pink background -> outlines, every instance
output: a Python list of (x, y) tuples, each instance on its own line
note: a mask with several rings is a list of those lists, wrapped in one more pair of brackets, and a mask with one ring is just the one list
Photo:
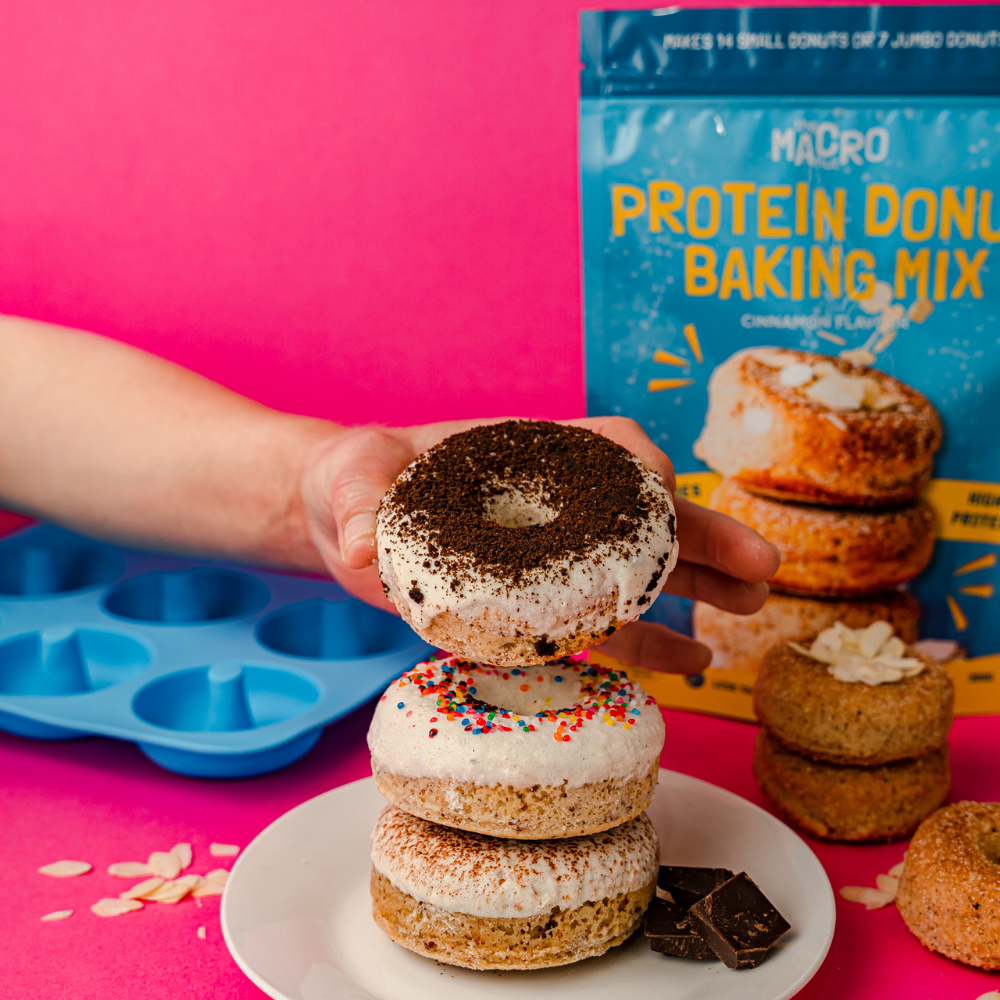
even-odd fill
[[(416, 422), (471, 415), (571, 416), (583, 412), (575, 143), (578, 2), (568, 0), (316, 2), (51, 0), (43, 5), (5, 1), (0, 33), (0, 310), (92, 329), (150, 349), (276, 407), (352, 422)], [(189, 838), (195, 845), (197, 872), (215, 866), (205, 851), (210, 839), (246, 844), (264, 825), (301, 800), (366, 772), (365, 709), (329, 730), (310, 757), (278, 775), (241, 782), (201, 782), (161, 772), (129, 746), (101, 740), (45, 745), (0, 735), (0, 869), (4, 877), (0, 993), (10, 998), (245, 998), (262, 996), (232, 964), (220, 939), (215, 898), (101, 921), (86, 909), (98, 896), (120, 892), (103, 868)], [(892, 909), (871, 913), (838, 900), (840, 923), (832, 954), (804, 997), (977, 997), (1000, 981), (923, 952)], [(761, 801), (749, 772), (752, 726), (670, 712), (664, 763)], [(995, 719), (957, 722), (953, 738), (956, 796), (1000, 799)], [(896, 845), (876, 848), (816, 847), (835, 884), (868, 884), (902, 855)], [(90, 859), (98, 873), (58, 882), (35, 874), (38, 865), (63, 857)], [(38, 915), (67, 906), (79, 911), (65, 923), (39, 924)]]

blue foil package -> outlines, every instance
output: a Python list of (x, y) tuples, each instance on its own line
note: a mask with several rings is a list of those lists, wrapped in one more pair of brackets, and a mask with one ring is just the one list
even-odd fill
[[(940, 415), (945, 431), (925, 497), (935, 511), (936, 539), (930, 564), (902, 587), (920, 600), (920, 635), (938, 640), (956, 664), (960, 711), (1000, 711), (1000, 615), (998, 609), (1000, 513), (1000, 8), (993, 6), (869, 7), (596, 11), (583, 14), (580, 128), (588, 411), (635, 417), (676, 464), (680, 493), (705, 504), (722, 477), (694, 454), (709, 406), (708, 381), (720, 364), (745, 348), (792, 348), (886, 372), (924, 394)], [(661, 596), (649, 615), (690, 633), (691, 602)]]

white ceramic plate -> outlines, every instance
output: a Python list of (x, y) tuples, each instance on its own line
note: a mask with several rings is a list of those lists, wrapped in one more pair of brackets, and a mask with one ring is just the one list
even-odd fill
[(275, 1000), (463, 1000), (474, 998), (509, 1000), (607, 1000), (608, 996), (653, 997), (663, 1000), (738, 998), (742, 1000), (783, 1000), (799, 991), (820, 967), (832, 941), (835, 917), (834, 897), (827, 876), (810, 848), (784, 824), (740, 797), (694, 778), (661, 769), (655, 800), (648, 813), (658, 832), (664, 863), (746, 870), (793, 926), (763, 964), (752, 970), (730, 971), (720, 963), (669, 958), (652, 952), (642, 935), (600, 957), (555, 969), (530, 972), (477, 972), (446, 966), (407, 951), (384, 936), (370, 916), (370, 832), (384, 802), (370, 778), (334, 789), (293, 809), (269, 826), (246, 848), (232, 870), (222, 901), (221, 918), (226, 944), (238, 965), (256, 985)]

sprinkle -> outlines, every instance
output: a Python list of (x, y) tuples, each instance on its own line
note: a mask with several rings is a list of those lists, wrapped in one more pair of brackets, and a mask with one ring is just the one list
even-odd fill
[(227, 857), (236, 856), (240, 850), (239, 846), (230, 844), (218, 843), (214, 842), (209, 845), (209, 853), (214, 857)]
[(438, 734), (438, 730), (435, 728), (431, 728), (429, 731), (429, 738), (433, 738)]
[(404, 708), (404, 702), (399, 702), (397, 705), (397, 709), (401, 709), (400, 710)]

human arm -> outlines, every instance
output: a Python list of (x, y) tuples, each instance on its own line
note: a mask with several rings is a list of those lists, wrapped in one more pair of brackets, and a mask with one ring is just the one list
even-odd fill
[[(329, 570), (347, 590), (374, 604), (387, 607), (374, 563), (374, 513), (385, 490), (418, 454), (477, 420), (398, 428), (344, 428), (326, 421), (277, 413), (182, 368), (105, 338), (22, 319), (2, 318), (0, 326), (0, 504), (118, 542), (313, 571)], [(670, 592), (701, 599), (741, 614), (761, 606), (778, 560), (775, 548), (736, 521), (677, 499), (678, 531), (682, 559), (666, 583)], [(709, 663), (708, 649), (655, 623), (634, 622), (602, 647), (612, 656), (655, 669), (698, 670)], [(673, 486), (672, 465), (633, 421), (614, 417), (573, 420), (628, 447)]]

